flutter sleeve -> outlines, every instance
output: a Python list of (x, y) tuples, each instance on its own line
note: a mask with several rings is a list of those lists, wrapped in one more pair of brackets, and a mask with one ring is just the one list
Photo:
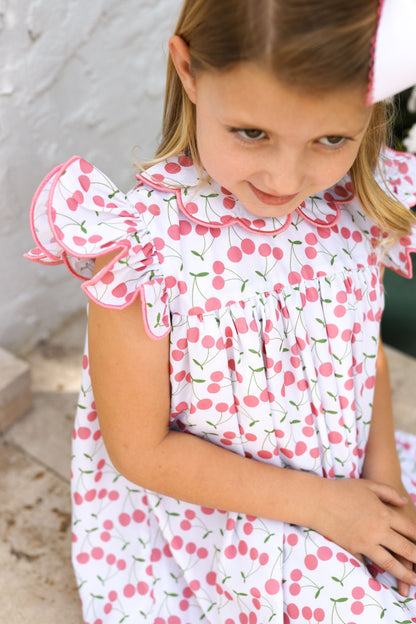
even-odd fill
[[(402, 203), (410, 209), (416, 205), (416, 156), (410, 153), (398, 152), (391, 150), (387, 150), (384, 162), (384, 169), (383, 174), (384, 182), (390, 192), (394, 194)], [(408, 235), (401, 238), (391, 245), (383, 257), (383, 265), (391, 269), (407, 278), (412, 278), (413, 272), (411, 253), (416, 253), (416, 225), (413, 225)]]
[[(167, 290), (161, 266), (161, 259), (138, 209), (103, 173), (81, 158), (75, 157), (52, 170), (41, 183), (33, 198), (30, 213), (31, 231), (37, 246), (24, 256), (38, 263), (55, 265), (64, 263), (71, 273), (83, 281), (82, 288), (91, 300), (106, 308), (123, 309), (132, 303), (140, 293), (147, 333), (153, 338), (163, 338), (170, 330)], [(112, 252), (117, 252), (110, 262), (93, 277), (94, 259)]]

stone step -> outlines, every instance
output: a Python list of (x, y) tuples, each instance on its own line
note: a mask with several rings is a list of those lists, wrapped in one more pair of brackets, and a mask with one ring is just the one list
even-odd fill
[(30, 368), (29, 364), (7, 351), (0, 347), (0, 432), (4, 431), (8, 427), (29, 410), (32, 404), (31, 381)]

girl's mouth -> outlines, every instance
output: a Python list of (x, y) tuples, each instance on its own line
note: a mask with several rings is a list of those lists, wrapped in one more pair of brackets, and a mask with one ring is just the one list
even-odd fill
[(262, 191), (249, 182), (249, 186), (254, 194), (262, 203), (275, 206), (279, 205), (283, 205), (288, 203), (294, 200), (297, 195), (297, 193), (290, 195), (283, 195), (281, 196), (269, 194)]

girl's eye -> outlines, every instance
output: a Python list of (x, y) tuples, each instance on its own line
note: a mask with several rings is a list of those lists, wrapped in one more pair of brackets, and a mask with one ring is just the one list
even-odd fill
[(232, 130), (245, 140), (250, 141), (255, 141), (260, 140), (266, 137), (266, 133), (265, 132), (258, 129), (243, 129), (237, 128)]
[(326, 146), (331, 147), (338, 147), (342, 145), (346, 140), (346, 138), (342, 136), (337, 136), (333, 135), (335, 136), (329, 136), (323, 137), (319, 139), (319, 143)]

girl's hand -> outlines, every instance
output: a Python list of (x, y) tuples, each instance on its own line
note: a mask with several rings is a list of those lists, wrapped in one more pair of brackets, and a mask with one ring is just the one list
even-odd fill
[[(403, 487), (398, 490), (403, 493), (406, 497), (408, 502), (402, 507), (395, 510), (416, 525), (416, 509), (414, 504), (412, 500)], [(410, 588), (410, 585), (398, 579), (398, 590), (400, 594), (404, 597), (408, 597)], [(408, 569), (412, 571), (414, 570), (413, 563), (398, 555), (397, 559)]]
[(325, 480), (325, 490), (324, 495), (326, 503), (322, 506), (313, 528), (345, 549), (363, 563), (363, 555), (398, 579), (400, 593), (407, 595), (409, 586), (416, 584), (416, 575), (411, 564), (416, 563), (416, 512), (411, 507), (408, 498), (403, 496), (393, 487), (363, 479), (347, 479), (338, 481)]

